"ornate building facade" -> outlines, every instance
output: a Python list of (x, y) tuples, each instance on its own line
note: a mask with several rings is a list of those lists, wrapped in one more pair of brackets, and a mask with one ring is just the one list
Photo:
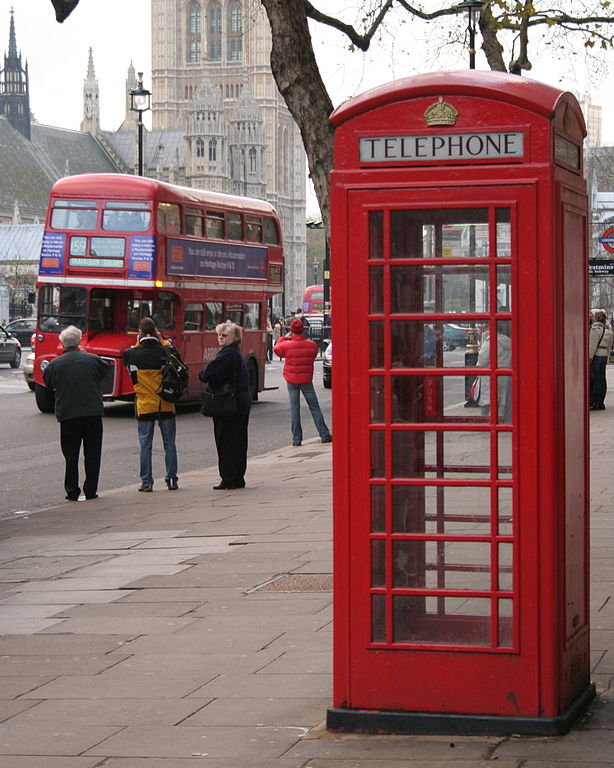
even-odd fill
[[(286, 261), (285, 306), (289, 309), (300, 306), (306, 281), (306, 159), (297, 128), (276, 87), (269, 64), (271, 42), (268, 21), (258, 0), (152, 0), (152, 129), (144, 131), (144, 175), (173, 183), (265, 199), (275, 206), (281, 218)], [(79, 132), (40, 125), (30, 118), (28, 74), (17, 48), (14, 19), (11, 11), (8, 49), (0, 75), (0, 139), (4, 150), (0, 155), (0, 222), (14, 221), (18, 206), (23, 221), (44, 220), (50, 185), (63, 175), (96, 171), (137, 172), (137, 116), (130, 109), (130, 91), (137, 86), (137, 74), (130, 64), (125, 83), (125, 119), (116, 131), (102, 130), (98, 86), (93, 53), (90, 48), (83, 88), (83, 114)]]
[(152, 137), (159, 145), (158, 133), (180, 131), (185, 135), (184, 152), (185, 184), (266, 199), (275, 206), (281, 217), (286, 255), (286, 301), (288, 306), (300, 306), (305, 285), (306, 234), (305, 225), (306, 188), (306, 160), (299, 132), (276, 86), (269, 64), (271, 41), (267, 18), (259, 0), (151, 0), (152, 45)]

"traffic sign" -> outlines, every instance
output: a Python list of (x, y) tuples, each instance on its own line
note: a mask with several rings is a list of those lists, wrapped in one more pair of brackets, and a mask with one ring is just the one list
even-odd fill
[(599, 242), (603, 245), (606, 250), (611, 253), (614, 253), (614, 227), (609, 227), (604, 233), (602, 237), (599, 238)]

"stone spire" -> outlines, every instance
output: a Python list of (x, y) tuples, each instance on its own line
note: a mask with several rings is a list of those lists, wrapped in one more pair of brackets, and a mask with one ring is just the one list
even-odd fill
[(83, 116), (80, 127), (82, 131), (86, 131), (96, 136), (100, 129), (99, 88), (95, 73), (92, 48), (90, 46), (89, 53), (87, 73), (84, 81), (83, 92)]
[(0, 113), (6, 117), (11, 125), (29, 140), (30, 134), (29, 83), (28, 76), (28, 65), (26, 60), (25, 68), (22, 66), (21, 55), (17, 48), (13, 8), (11, 11), (8, 54), (4, 55), (4, 66), (0, 73)]
[(137, 130), (138, 117), (136, 112), (131, 111), (131, 101), (130, 92), (137, 88), (137, 81), (136, 72), (132, 62), (132, 60), (128, 69), (126, 81), (125, 104), (125, 118), (118, 130), (119, 131), (131, 131), (136, 132)]
[(17, 49), (15, 28), (14, 19), (14, 10), (12, 7), (11, 10), (10, 26), (9, 35), (9, 45), (8, 54), (5, 58), (5, 67), (6, 65), (6, 61), (11, 59), (15, 60), (20, 59)]

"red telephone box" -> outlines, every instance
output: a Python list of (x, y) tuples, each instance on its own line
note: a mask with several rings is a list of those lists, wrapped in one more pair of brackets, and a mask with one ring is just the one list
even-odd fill
[[(588, 570), (588, 436), (586, 378), (587, 294), (587, 193), (582, 173), (584, 121), (575, 97), (549, 86), (502, 73), (469, 71), (426, 74), (387, 84), (346, 102), (334, 111), (335, 149), (331, 199), (335, 384), (333, 389), (335, 578), (334, 700), (326, 721), (330, 730), (371, 732), (512, 733), (554, 734), (566, 731), (596, 693), (589, 677)], [(466, 328), (469, 347), (449, 349), (458, 325)]]

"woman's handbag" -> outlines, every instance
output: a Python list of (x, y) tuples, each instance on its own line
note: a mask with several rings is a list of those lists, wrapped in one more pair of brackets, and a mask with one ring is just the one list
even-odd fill
[(226, 383), (216, 392), (211, 391), (209, 388), (205, 388), (201, 395), (202, 402), (200, 410), (203, 416), (211, 417), (225, 415), (237, 414), (237, 405), (234, 388), (234, 383)]
[(470, 387), (469, 394), (469, 399), (474, 402), (478, 403), (481, 393), (481, 377), (476, 377), (472, 383)]

